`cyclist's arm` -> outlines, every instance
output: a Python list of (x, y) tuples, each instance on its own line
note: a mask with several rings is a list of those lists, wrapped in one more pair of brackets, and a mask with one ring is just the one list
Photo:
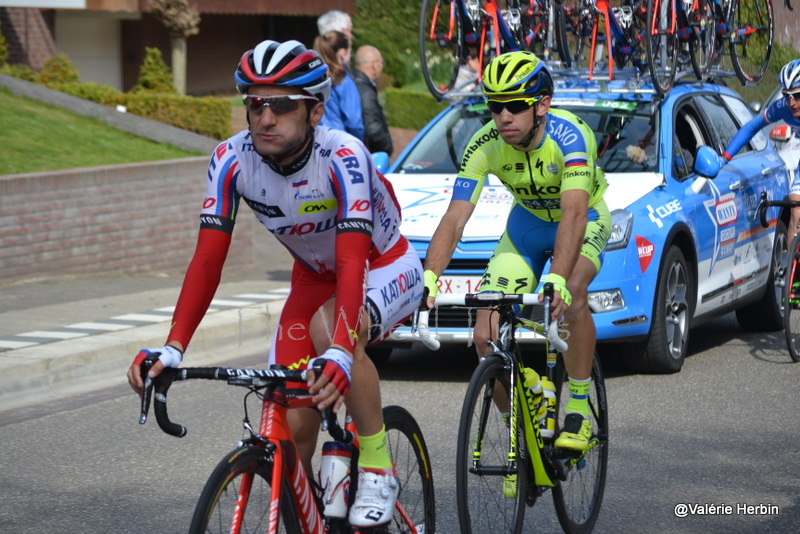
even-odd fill
[(573, 189), (562, 192), (561, 200), (562, 216), (557, 228), (553, 260), (551, 268), (551, 272), (559, 275), (568, 280), (577, 262), (585, 235), (588, 212), (589, 193), (579, 189)]
[(763, 110), (755, 116), (743, 126), (738, 131), (731, 140), (725, 149), (722, 155), (729, 161), (763, 128), (772, 122), (768, 118), (767, 111), (775, 105), (775, 104)]
[(234, 152), (225, 148), (230, 146), (226, 142), (219, 145), (212, 156), (208, 171), (207, 189), (201, 214), (201, 224), (195, 251), (184, 278), (182, 289), (173, 316), (171, 329), (166, 342), (184, 351), (209, 307), (219, 284), (224, 263), (228, 253), (240, 197), (237, 191), (237, 180), (240, 170), (240, 164)]
[(332, 346), (353, 354), (362, 328), (361, 313), (365, 302), (376, 207), (373, 203), (372, 190), (372, 180), (376, 179), (370, 155), (361, 143), (351, 143), (338, 150), (331, 162), (331, 179), (339, 206), (335, 242), (336, 290)]

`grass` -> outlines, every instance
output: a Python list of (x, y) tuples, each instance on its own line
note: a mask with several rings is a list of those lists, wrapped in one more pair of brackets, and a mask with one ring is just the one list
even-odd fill
[(172, 159), (206, 155), (155, 142), (117, 130), (100, 121), (13, 94), (4, 89), (0, 89), (0, 148), (0, 175), (49, 171), (86, 167)]

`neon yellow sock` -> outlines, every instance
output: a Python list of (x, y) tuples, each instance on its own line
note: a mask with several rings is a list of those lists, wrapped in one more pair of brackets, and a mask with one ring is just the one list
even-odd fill
[(569, 378), (570, 396), (566, 408), (566, 413), (578, 413), (582, 415), (586, 418), (589, 418), (589, 413), (588, 399), (591, 382), (591, 378), (584, 380), (576, 380)]
[(374, 469), (378, 469), (391, 471), (393, 468), (386, 444), (385, 426), (383, 426), (379, 432), (371, 436), (359, 436), (359, 455), (358, 464), (360, 468)]

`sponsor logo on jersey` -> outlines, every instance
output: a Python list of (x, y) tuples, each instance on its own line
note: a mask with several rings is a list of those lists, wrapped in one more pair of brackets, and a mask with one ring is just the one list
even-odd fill
[(336, 223), (337, 232), (358, 232), (372, 235), (373, 229), (373, 225), (371, 221), (363, 219), (342, 219)]
[(312, 233), (321, 233), (332, 229), (336, 226), (336, 222), (335, 218), (330, 218), (316, 223), (308, 222), (278, 227), (271, 229), (273, 234), (284, 235), (304, 235)]
[(317, 213), (338, 207), (338, 203), (336, 199), (328, 199), (314, 202), (308, 202), (301, 204), (298, 210), (297, 214), (306, 214)]
[(466, 164), (471, 155), (486, 143), (495, 140), (499, 137), (499, 133), (497, 129), (493, 128), (479, 138), (473, 139), (474, 143), (468, 146), (464, 153), (461, 165), (461, 172), (466, 168)]
[(344, 165), (346, 170), (350, 177), (350, 182), (353, 184), (359, 184), (364, 183), (364, 177), (359, 160), (351, 149), (347, 148), (342, 148), (336, 152), (336, 155), (341, 158), (341, 160)]
[(419, 270), (408, 270), (400, 275), (380, 289), (380, 293), (383, 299), (384, 306), (388, 306), (396, 300), (402, 297), (411, 289), (421, 283), (421, 276)]
[(266, 204), (249, 199), (245, 197), (244, 198), (247, 204), (255, 211), (268, 217), (273, 218), (286, 217), (279, 206), (266, 205)]

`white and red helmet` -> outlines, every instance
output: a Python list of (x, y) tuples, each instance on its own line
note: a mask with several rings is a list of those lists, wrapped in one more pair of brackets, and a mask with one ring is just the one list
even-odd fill
[(245, 94), (251, 85), (268, 85), (297, 87), (324, 103), (330, 96), (331, 80), (327, 73), (328, 67), (315, 50), (306, 48), (300, 41), (292, 40), (281, 43), (265, 39), (252, 50), (245, 52), (235, 73), (236, 86), (238, 93)]

